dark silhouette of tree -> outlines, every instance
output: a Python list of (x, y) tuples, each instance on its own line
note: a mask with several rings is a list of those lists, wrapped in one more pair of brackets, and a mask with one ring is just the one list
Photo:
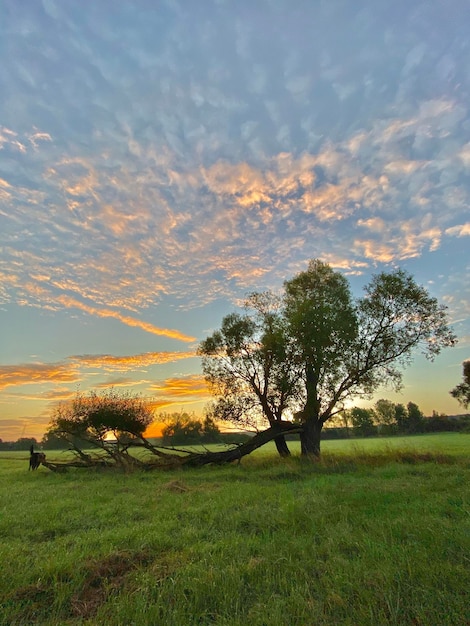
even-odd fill
[(467, 409), (470, 404), (470, 360), (466, 360), (463, 364), (463, 382), (456, 386), (450, 393), (460, 404), (463, 408)]
[(128, 450), (135, 441), (146, 442), (142, 434), (154, 419), (152, 406), (139, 396), (110, 389), (99, 394), (94, 391), (87, 395), (78, 392), (72, 402), (59, 404), (54, 411), (46, 437), (60, 439), (67, 442), (84, 463), (91, 458), (84, 448), (99, 448), (106, 455), (98, 460), (105, 464), (107, 456), (115, 463), (124, 467), (141, 464), (136, 457), (129, 455)]
[(210, 416), (206, 415), (203, 421), (202, 426), (202, 439), (203, 443), (215, 443), (221, 441), (221, 432), (219, 428), (214, 419)]
[(399, 403), (395, 405), (395, 419), (397, 426), (398, 431), (402, 433), (406, 431), (406, 426), (408, 415), (406, 407), (403, 404)]
[(407, 407), (407, 417), (405, 429), (405, 432), (409, 434), (415, 434), (423, 431), (424, 427), (424, 416), (418, 405), (412, 402), (408, 402)]
[(392, 431), (396, 426), (396, 422), (395, 405), (392, 401), (385, 399), (380, 399), (374, 404), (375, 412), (379, 426), (384, 427)]
[[(207, 450), (201, 453), (185, 449), (176, 449), (154, 444), (144, 436), (145, 430), (154, 419), (152, 403), (138, 396), (122, 394), (112, 389), (98, 394), (93, 392), (88, 395), (78, 393), (73, 401), (57, 406), (52, 417), (47, 436), (47, 440), (57, 437), (61, 440), (66, 441), (68, 446), (75, 454), (73, 459), (57, 462), (46, 460), (42, 464), (53, 471), (64, 471), (69, 467), (86, 468), (118, 468), (122, 470), (138, 469), (144, 470), (178, 468), (184, 466), (193, 467), (237, 461), (285, 432), (296, 432), (296, 427), (292, 424), (281, 421), (243, 442), (227, 445), (225, 449), (217, 451)], [(198, 422), (196, 429), (200, 436), (208, 442), (214, 437), (217, 426), (209, 416), (202, 422)], [(136, 447), (144, 448), (150, 455), (145, 458), (141, 455), (131, 454), (130, 450)]]

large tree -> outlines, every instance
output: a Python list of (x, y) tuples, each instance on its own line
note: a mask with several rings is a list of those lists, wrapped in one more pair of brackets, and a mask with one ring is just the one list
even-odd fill
[[(251, 294), (245, 302), (243, 314), (235, 313), (223, 317), (221, 328), (199, 344), (199, 353), (202, 357), (202, 366), (207, 381), (216, 399), (209, 412), (215, 418), (257, 428), (267, 423), (272, 428), (279, 426), (285, 412), (294, 402), (299, 392), (299, 383), (289, 351), (291, 345), (285, 338), (286, 326), (282, 310), (282, 299), (269, 292)], [(280, 456), (289, 456), (289, 450), (283, 433), (274, 438)]]
[(344, 408), (341, 385), (354, 367), (354, 347), (357, 343), (359, 332), (357, 314), (347, 280), (342, 274), (333, 271), (330, 266), (318, 260), (310, 261), (308, 270), (300, 273), (289, 281), (285, 282), (284, 313), (288, 329), (288, 339), (294, 353), (293, 361), (303, 384), (303, 402), (296, 417), (302, 422), (301, 441), (302, 454), (320, 454), (320, 439), (322, 427), (327, 420)]
[(410, 363), (415, 350), (420, 348), (431, 361), (443, 347), (455, 345), (456, 338), (449, 326), (445, 308), (407, 273), (402, 270), (377, 274), (365, 288), (365, 296), (353, 301), (346, 278), (319, 260), (312, 260), (306, 270), (285, 283), (285, 311), (290, 337), (297, 349), (297, 361), (301, 363), (305, 397), (301, 417), (303, 428), (301, 436), (303, 454), (319, 456), (321, 431), (324, 424), (344, 406), (344, 402), (354, 397), (368, 396), (382, 384), (388, 381), (396, 388), (400, 387), (403, 368)]
[[(321, 432), (324, 424), (343, 409), (347, 400), (368, 396), (386, 381), (399, 388), (404, 367), (410, 363), (415, 350), (421, 348), (428, 359), (433, 359), (443, 347), (453, 345), (456, 339), (449, 326), (445, 309), (403, 270), (377, 274), (366, 287), (364, 298), (353, 299), (347, 278), (320, 260), (312, 260), (307, 269), (284, 283), (284, 295), (273, 316), (263, 307), (256, 305), (262, 295), (252, 296), (251, 303), (255, 303), (254, 316), (233, 314), (224, 318), (222, 328), (201, 344), (204, 372), (222, 405), (228, 407), (225, 417), (233, 418), (233, 407), (237, 405), (239, 413), (259, 408), (272, 427), (294, 414), (299, 427), (302, 454), (317, 457), (320, 453)], [(271, 297), (263, 293), (263, 299), (269, 303)]]

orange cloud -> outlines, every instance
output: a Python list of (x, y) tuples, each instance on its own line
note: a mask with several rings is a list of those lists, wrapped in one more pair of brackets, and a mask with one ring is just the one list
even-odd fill
[(127, 388), (133, 386), (137, 386), (149, 381), (136, 380), (126, 377), (121, 377), (119, 378), (111, 379), (100, 383), (94, 384), (94, 388), (99, 389), (108, 389), (111, 387), (115, 388), (118, 387), (122, 387)]
[(75, 382), (79, 380), (75, 367), (69, 365), (59, 364), (49, 364), (37, 363), (35, 364), (13, 365), (0, 366), (0, 389), (12, 386), (16, 386), (30, 384), (53, 383), (66, 383)]
[(127, 371), (138, 368), (141, 368), (153, 365), (170, 363), (179, 360), (197, 357), (196, 351), (188, 351), (186, 352), (149, 352), (135, 355), (125, 356), (101, 355), (83, 355), (70, 357), (70, 359), (87, 368), (99, 368), (108, 371)]
[[(53, 390), (45, 391), (40, 390), (36, 392), (15, 392), (11, 391), (2, 393), (2, 398), (6, 399), (6, 403), (11, 400), (16, 403), (19, 402), (23, 403), (26, 401), (43, 401), (48, 400), (57, 401), (68, 400), (74, 397), (76, 393), (76, 390), (71, 390), (67, 388), (61, 389), (54, 388)], [(1, 399), (0, 402), (4, 402)]]

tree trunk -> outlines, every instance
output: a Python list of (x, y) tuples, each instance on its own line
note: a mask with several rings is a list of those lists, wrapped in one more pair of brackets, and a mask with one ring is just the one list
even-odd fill
[(209, 464), (229, 463), (234, 461), (238, 461), (245, 456), (269, 442), (284, 435), (279, 433), (299, 433), (299, 426), (290, 422), (278, 421), (269, 428), (256, 434), (248, 441), (234, 448), (225, 451), (215, 452), (207, 452), (203, 454), (195, 453), (181, 460), (181, 464), (187, 466), (201, 466)]
[(319, 459), (320, 455), (320, 450), (321, 432), (323, 424), (321, 420), (317, 419), (308, 419), (304, 424), (300, 434), (301, 448), (301, 455), (315, 459)]
[(288, 457), (292, 454), (291, 453), (289, 449), (284, 435), (280, 435), (275, 438), (274, 441), (278, 452), (281, 457)]

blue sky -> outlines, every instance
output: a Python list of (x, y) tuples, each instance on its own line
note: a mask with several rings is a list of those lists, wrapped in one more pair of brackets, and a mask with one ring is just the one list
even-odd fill
[(466, 0), (365, 1), (335, 0), (187, 0), (151, 1), (1, 0), (0, 15), (0, 438), (43, 435), (54, 404), (81, 391), (115, 385), (151, 397), (162, 410), (201, 410), (208, 400), (195, 348), (251, 290), (280, 289), (282, 282), (307, 267), (308, 259), (319, 257), (347, 275), (357, 295), (373, 273), (402, 266), (447, 307), (460, 343), (429, 364), (419, 356), (405, 375), (403, 392), (397, 395), (384, 388), (376, 394), (399, 402), (416, 401), (424, 411), (460, 412), (448, 391), (462, 379), (461, 361), (469, 357), (470, 115), (470, 14)]

